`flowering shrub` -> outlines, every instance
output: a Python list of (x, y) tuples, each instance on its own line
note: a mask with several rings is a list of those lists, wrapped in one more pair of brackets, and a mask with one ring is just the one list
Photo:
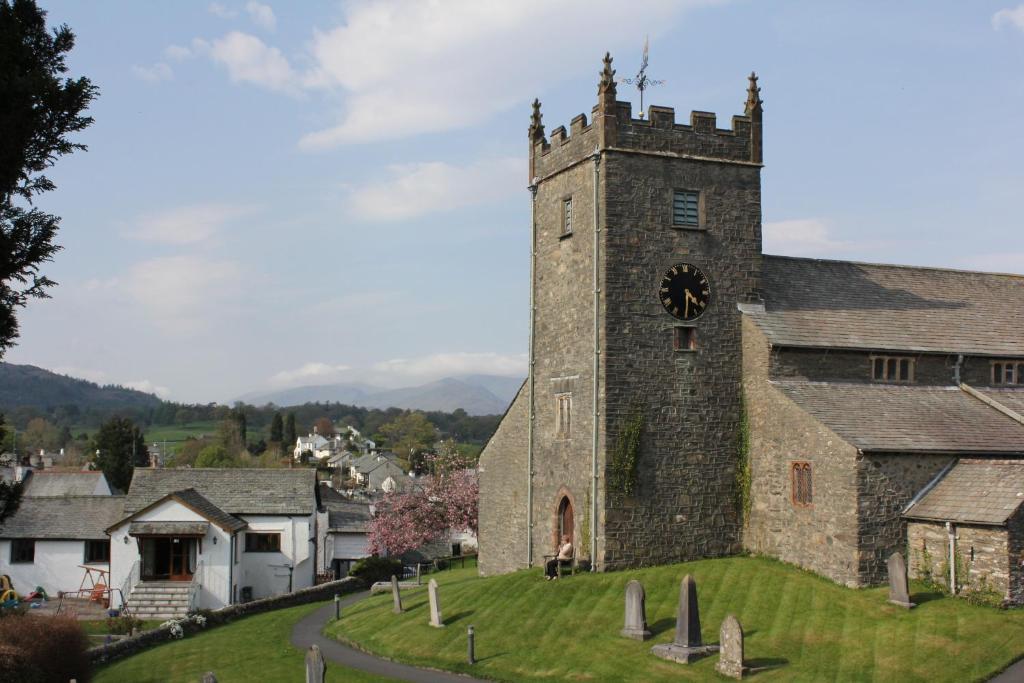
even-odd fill
[(139, 628), (142, 624), (142, 620), (138, 618), (128, 615), (122, 615), (115, 617), (108, 617), (106, 620), (107, 631), (111, 634), (130, 634), (134, 628)]
[(376, 507), (376, 515), (370, 524), (369, 549), (371, 553), (397, 555), (418, 548), (445, 537), (451, 530), (476, 532), (478, 520), (478, 486), (476, 474), (471, 462), (456, 453), (453, 448), (444, 448), (440, 454), (425, 456), (425, 465), (430, 473), (422, 478), (423, 484), (421, 488), (403, 493), (397, 492), (386, 494)]
[(172, 619), (161, 624), (161, 628), (165, 627), (169, 627), (169, 631), (172, 638), (176, 639), (180, 639), (184, 637), (184, 630), (180, 622)]

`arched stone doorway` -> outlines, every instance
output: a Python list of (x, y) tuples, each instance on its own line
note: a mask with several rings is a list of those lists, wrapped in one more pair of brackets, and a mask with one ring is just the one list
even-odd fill
[(561, 544), (561, 540), (563, 536), (568, 535), (571, 543), (575, 544), (574, 532), (575, 526), (573, 505), (568, 496), (562, 496), (558, 506), (557, 519), (557, 534), (558, 544)]

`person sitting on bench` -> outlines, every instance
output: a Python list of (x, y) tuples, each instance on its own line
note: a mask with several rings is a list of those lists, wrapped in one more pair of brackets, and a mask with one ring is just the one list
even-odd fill
[(560, 563), (565, 562), (572, 562), (573, 558), (573, 547), (570, 541), (570, 535), (563, 535), (562, 540), (562, 544), (558, 549), (558, 554), (550, 559), (546, 562), (545, 575), (546, 580), (558, 579), (558, 568)]

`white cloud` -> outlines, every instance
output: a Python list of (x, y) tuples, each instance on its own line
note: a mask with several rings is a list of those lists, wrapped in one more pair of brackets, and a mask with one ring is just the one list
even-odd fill
[(208, 53), (213, 60), (226, 68), (232, 82), (250, 83), (273, 91), (295, 94), (299, 92), (297, 75), (292, 69), (287, 59), (278, 48), (269, 46), (255, 36), (237, 31), (233, 31), (210, 43), (200, 40), (193, 41), (193, 48), (199, 51)]
[(164, 50), (164, 56), (169, 59), (175, 61), (183, 61), (192, 57), (194, 52), (189, 47), (172, 44), (167, 46)]
[(138, 78), (145, 81), (153, 83), (169, 80), (173, 78), (173, 71), (169, 65), (163, 62), (159, 62), (149, 66), (145, 66), (133, 65), (131, 68), (134, 75)]
[(144, 216), (139, 219), (137, 229), (130, 235), (138, 239), (160, 243), (180, 245), (203, 242), (215, 237), (231, 222), (252, 213), (253, 208), (224, 204), (213, 203), (187, 206)]
[(276, 17), (272, 9), (269, 5), (264, 4), (251, 0), (245, 4), (245, 8), (253, 23), (269, 31), (274, 31), (276, 27)]
[[(662, 31), (687, 9), (709, 4), (714, 0), (641, 0), (629, 3), (609, 3), (596, 10), (591, 0), (516, 0), (451, 0), (447, 2), (424, 2), (417, 0), (379, 0), (346, 4), (343, 24), (327, 31), (315, 30), (311, 47), (313, 67), (304, 77), (304, 85), (347, 94), (341, 122), (302, 137), (300, 147), (312, 150), (458, 128), (479, 123), (495, 113), (525, 101), (564, 78), (591, 72), (595, 83), (604, 49), (631, 46), (653, 26)], [(571, 18), (571, 31), (562, 25)]]
[(149, 380), (138, 380), (121, 383), (124, 387), (147, 393), (153, 394), (161, 398), (166, 398), (172, 393), (167, 387), (155, 384)]
[(485, 374), (518, 377), (526, 376), (527, 369), (527, 354), (500, 354), (492, 352), (451, 352), (411, 358), (394, 359), (374, 364), (367, 373), (370, 378), (383, 384), (394, 384), (397, 380), (429, 381), (447, 376), (473, 374)]
[(236, 10), (230, 8), (219, 2), (213, 2), (207, 8), (209, 13), (223, 19), (231, 19), (237, 17), (238, 13)]
[(517, 158), (501, 158), (480, 162), (466, 166), (456, 166), (442, 162), (432, 162), (397, 165), (389, 168), (392, 178), (352, 189), (349, 198), (353, 213), (360, 218), (377, 221), (403, 220), (435, 212), (456, 209), (463, 206), (487, 203), (522, 190), (524, 161)]
[(762, 234), (765, 253), (794, 256), (828, 256), (847, 250), (852, 246), (849, 242), (838, 241), (831, 238), (828, 226), (823, 221), (816, 219), (798, 219), (763, 223)]
[(331, 364), (319, 362), (309, 362), (298, 368), (279, 372), (270, 377), (269, 382), (276, 386), (287, 386), (300, 383), (324, 384), (339, 380), (351, 369), (349, 365), (339, 364)]
[(243, 273), (241, 267), (233, 261), (211, 259), (200, 256), (173, 256), (156, 258), (138, 263), (131, 267), (124, 279), (124, 288), (128, 295), (138, 303), (156, 326), (166, 331), (187, 334), (209, 327), (229, 314), (243, 289)]
[(1000, 29), (1005, 26), (1009, 26), (1024, 32), (1024, 3), (1014, 8), (1007, 8), (997, 11), (992, 17), (992, 24), (995, 29)]

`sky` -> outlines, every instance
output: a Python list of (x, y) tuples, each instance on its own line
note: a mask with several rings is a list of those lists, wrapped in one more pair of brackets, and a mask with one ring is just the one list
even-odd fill
[[(40, 0), (52, 24), (68, 23), (78, 39), (68, 61), (72, 75), (87, 75), (99, 88), (94, 125), (78, 137), (90, 150), (61, 159), (50, 175), (58, 187), (38, 204), (63, 218), (58, 240), (64, 248), (42, 272), (58, 282), (50, 300), (32, 302), (21, 315), (21, 338), (5, 358), (104, 383), (119, 383), (185, 402), (229, 402), (250, 391), (350, 381), (402, 387), (462, 373), (525, 376), (528, 324), (530, 214), (526, 156), (530, 101), (539, 96), (548, 132), (593, 108), (603, 52), (611, 51), (620, 78), (635, 74), (646, 35), (650, 41), (650, 76), (665, 82), (648, 91), (644, 104), (673, 106), (680, 122), (694, 109), (716, 112), (721, 126), (743, 110), (747, 73), (757, 70), (764, 100), (763, 222), (766, 253), (1023, 273), (1022, 202), (1024, 183), (1024, 5), (1011, 0), (867, 2), (504, 0), (377, 0), (288, 3), (268, 1), (171, 2)], [(637, 92), (620, 84), (619, 98), (638, 102)]]

